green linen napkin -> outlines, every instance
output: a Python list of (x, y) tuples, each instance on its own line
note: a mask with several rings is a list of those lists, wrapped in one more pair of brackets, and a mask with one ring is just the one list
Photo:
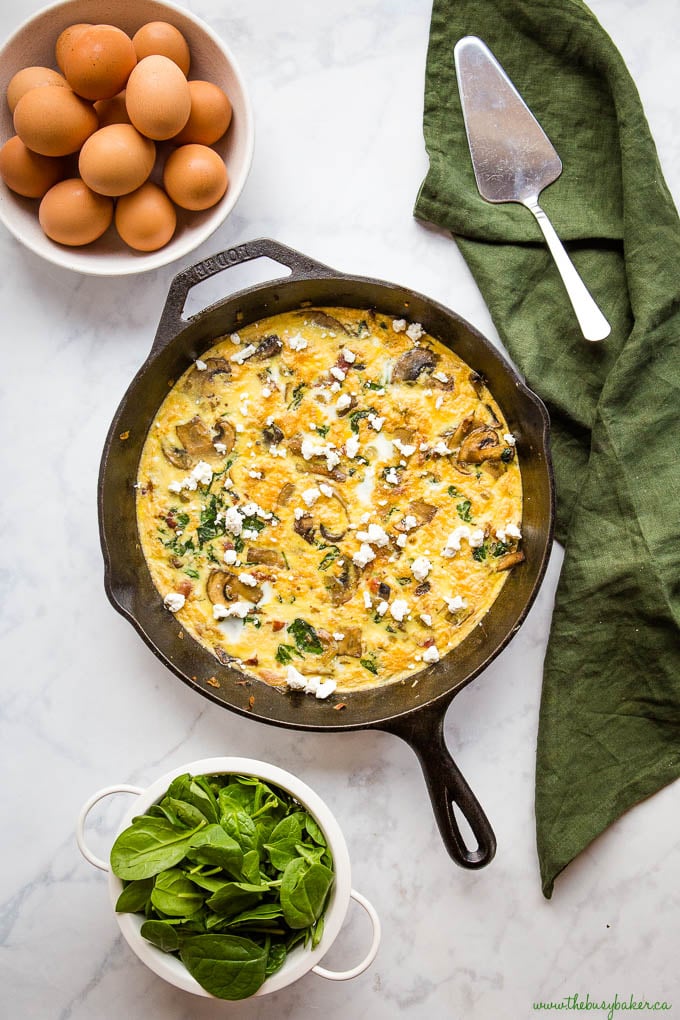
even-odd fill
[[(635, 85), (610, 38), (581, 0), (434, 0), (428, 57), (424, 125), (430, 168), (418, 197), (415, 214), (450, 229), (475, 277), (506, 347), (532, 387), (545, 399), (551, 415), (558, 500), (557, 536), (566, 546), (545, 664), (538, 736), (535, 803), (538, 851), (544, 895), (551, 897), (554, 880), (564, 867), (624, 811), (678, 777), (680, 770), (680, 223), (663, 178)], [(481, 37), (492, 50), (555, 145), (564, 165), (562, 177), (542, 194), (542, 203), (584, 280), (612, 325), (611, 337), (598, 345), (583, 340), (559, 277), (531, 214), (519, 205), (490, 206), (478, 195), (466, 140), (452, 56), (455, 41), (468, 33)]]

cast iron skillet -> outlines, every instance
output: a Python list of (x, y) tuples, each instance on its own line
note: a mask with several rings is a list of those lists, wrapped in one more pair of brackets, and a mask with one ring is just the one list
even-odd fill
[[(342, 274), (270, 239), (260, 239), (229, 249), (180, 272), (172, 282), (149, 357), (133, 379), (115, 415), (103, 450), (98, 491), (100, 532), (105, 565), (105, 586), (110, 601), (133, 625), (154, 653), (184, 682), (222, 706), (264, 722), (307, 730), (383, 729), (402, 738), (414, 749), (422, 766), (438, 825), (450, 857), (466, 868), (481, 868), (492, 860), (496, 847), (495, 836), (483, 811), (447, 749), (443, 733), (443, 720), (452, 698), (497, 656), (517, 631), (534, 600), (546, 568), (553, 532), (554, 500), (547, 413), (542, 403), (526, 386), (497, 350), (467, 322), (437, 303), (409, 289), (381, 281)], [(459, 647), (419, 674), (416, 686), (411, 679), (374, 689), (341, 695), (346, 708), (334, 712), (333, 703), (279, 691), (255, 679), (243, 685), (243, 674), (221, 663), (180, 628), (164, 606), (153, 584), (140, 547), (136, 523), (134, 487), (143, 442), (171, 381), (176, 379), (219, 337), (261, 318), (307, 305), (373, 308), (388, 315), (417, 321), (486, 378), (517, 439), (524, 489), (523, 540), (526, 562), (512, 571), (489, 613)], [(266, 255), (291, 271), (289, 276), (233, 294), (186, 320), (181, 316), (190, 288), (229, 267)], [(467, 846), (454, 813), (454, 805), (466, 818), (478, 846)]]

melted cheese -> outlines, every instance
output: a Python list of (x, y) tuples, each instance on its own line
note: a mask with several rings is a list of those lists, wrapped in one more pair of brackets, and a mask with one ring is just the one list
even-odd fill
[(470, 368), (442, 343), (379, 314), (342, 308), (288, 312), (238, 330), (239, 345), (228, 336), (217, 340), (170, 390), (148, 434), (138, 470), (137, 511), (140, 537), (149, 570), (168, 612), (185, 597), (175, 614), (189, 633), (215, 654), (270, 684), (285, 685), (288, 676), (333, 677), (341, 691), (401, 680), (451, 652), (487, 613), (507, 577), (508, 556), (520, 559), (522, 491), (514, 440), (499, 406)]

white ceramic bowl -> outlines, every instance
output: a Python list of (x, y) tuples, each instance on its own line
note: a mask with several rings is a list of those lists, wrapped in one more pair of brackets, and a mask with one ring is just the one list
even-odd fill
[[(372, 905), (351, 887), (351, 870), (348, 850), (341, 830), (333, 814), (323, 800), (300, 779), (277, 767), (261, 761), (236, 757), (219, 757), (192, 762), (173, 769), (145, 789), (124, 784), (104, 788), (91, 796), (81, 810), (77, 825), (76, 836), (80, 851), (91, 864), (109, 873), (109, 894), (113, 910), (124, 885), (110, 870), (109, 864), (93, 854), (87, 846), (84, 829), (87, 816), (94, 805), (106, 796), (116, 793), (132, 793), (137, 795), (121, 822), (118, 832), (126, 828), (135, 816), (142, 814), (153, 804), (162, 798), (172, 780), (181, 774), (232, 774), (256, 776), (289, 792), (320, 824), (333, 857), (335, 878), (325, 917), (323, 934), (319, 945), (313, 950), (298, 945), (288, 956), (281, 969), (265, 981), (255, 995), (260, 996), (279, 990), (297, 980), (311, 970), (318, 975), (333, 980), (346, 980), (359, 975), (374, 961), (380, 941), (380, 922)], [(124, 913), (116, 915), (122, 934), (139, 959), (160, 977), (177, 987), (197, 995), (213, 997), (197, 983), (179, 959), (158, 949), (141, 937), (140, 931), (144, 918), (140, 915)], [(373, 932), (370, 948), (362, 961), (350, 969), (341, 972), (328, 970), (318, 965), (341, 930), (351, 897), (368, 912)]]
[[(0, 146), (15, 133), (11, 115), (5, 99), (8, 82), (20, 68), (34, 65), (56, 67), (54, 53), (56, 39), (64, 28), (79, 22), (114, 24), (131, 35), (145, 22), (157, 20), (167, 21), (176, 26), (186, 38), (191, 52), (190, 79), (205, 79), (217, 84), (227, 93), (233, 108), (232, 122), (225, 136), (213, 146), (226, 162), (230, 185), (221, 201), (210, 209), (195, 214), (178, 210), (176, 234), (166, 246), (153, 253), (134, 252), (119, 239), (113, 226), (97, 241), (82, 248), (73, 248), (57, 244), (43, 234), (37, 217), (38, 201), (17, 196), (0, 181), (0, 219), (16, 238), (37, 254), (56, 264), (81, 273), (106, 276), (122, 275), (151, 270), (185, 256), (210, 236), (230, 213), (245, 183), (251, 165), (254, 142), (253, 114), (242, 77), (231, 51), (210, 27), (188, 11), (171, 3), (152, 0), (67, 0), (45, 8), (20, 26), (0, 50)], [(151, 179), (160, 180), (155, 170)]]

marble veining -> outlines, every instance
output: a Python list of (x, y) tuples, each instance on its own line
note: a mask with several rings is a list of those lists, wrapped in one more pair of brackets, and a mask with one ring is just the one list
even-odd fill
[[(149, 350), (170, 280), (181, 264), (122, 281), (80, 277), (41, 261), (2, 230), (0, 234), (0, 299), (5, 360), (2, 374), (3, 556), (0, 585), (3, 674), (0, 689), (0, 742), (3, 764), (3, 866), (0, 870), (0, 1015), (21, 1020), (119, 1020), (210, 1020), (234, 1015), (249, 1020), (363, 1020), (530, 1017), (536, 1001), (574, 996), (665, 999), (680, 1010), (677, 964), (680, 935), (678, 904), (680, 787), (669, 787), (614, 824), (561, 876), (550, 904), (540, 894), (533, 828), (533, 776), (542, 661), (562, 554), (556, 548), (544, 587), (521, 632), (487, 671), (457, 697), (444, 726), (449, 746), (492, 821), (500, 846), (494, 863), (479, 874), (455, 868), (443, 850), (415, 754), (398, 739), (383, 733), (299, 734), (236, 717), (193, 693), (167, 672), (106, 600), (96, 518), (96, 482), (102, 442), (120, 397)], [(372, 969), (344, 985), (310, 975), (274, 996), (232, 1005), (195, 998), (168, 986), (137, 961), (121, 938), (109, 905), (105, 877), (80, 859), (73, 836), (77, 811), (91, 791), (114, 782), (145, 784), (183, 761), (225, 753), (265, 758), (300, 775), (331, 803), (348, 840), (355, 886), (371, 898), (383, 920), (383, 944)], [(254, 168), (231, 219), (196, 252), (196, 259), (261, 235), (274, 237), (338, 269), (401, 282), (452, 307), (498, 341), (488, 313), (455, 246), (441, 231), (415, 223), (411, 210), (427, 164), (422, 139), (422, 91), (430, 11), (427, 0), (347, 0), (342, 4), (258, 0), (229, 7), (212, 0), (193, 0), (187, 5), (230, 41), (250, 86), (257, 122)], [(677, 6), (662, 0), (593, 0), (591, 5), (617, 43), (639, 87), (671, 192), (680, 198), (680, 140), (676, 127), (680, 75)], [(341, 969), (361, 958), (369, 927), (355, 906), (324, 964)], [(91, 844), (105, 855), (127, 799), (120, 796), (92, 814)], [(0, 8), (2, 38), (39, 6), (36, 0), (13, 0)], [(189, 310), (216, 299), (234, 286), (225, 272), (192, 293)]]

